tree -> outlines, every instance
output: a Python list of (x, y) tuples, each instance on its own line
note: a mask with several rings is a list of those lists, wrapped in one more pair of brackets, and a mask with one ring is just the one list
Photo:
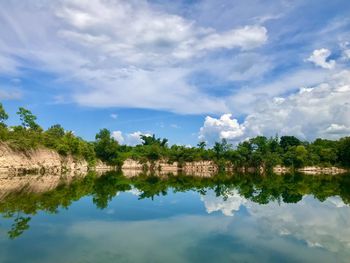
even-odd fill
[(111, 137), (111, 132), (107, 129), (101, 129), (99, 133), (95, 136), (96, 139), (95, 144), (95, 148), (96, 156), (102, 160), (110, 164), (115, 164), (113, 165), (119, 164), (118, 155), (118, 148), (119, 144), (118, 143), (115, 139)]
[(21, 217), (23, 216), (16, 218), (14, 223), (10, 231), (8, 231), (8, 235), (10, 239), (14, 239), (20, 236), (25, 230), (29, 229), (29, 222), (31, 219), (31, 217)]
[(21, 123), (22, 121), (22, 126), (27, 129), (38, 130), (40, 129), (40, 126), (35, 122), (37, 118), (35, 115), (33, 115), (31, 111), (26, 109), (22, 107), (20, 107), (17, 113), (20, 117)]
[(220, 142), (215, 142), (213, 149), (216, 155), (216, 158), (219, 159), (223, 157), (224, 157), (224, 155), (232, 146), (230, 143), (229, 145), (226, 139), (221, 139), (223, 140), (219, 143)]
[(301, 145), (301, 141), (297, 138), (294, 136), (282, 136), (280, 139), (280, 145), (286, 153), (289, 147)]
[(288, 166), (292, 166), (298, 168), (302, 167), (307, 163), (308, 159), (308, 152), (304, 145), (300, 145), (298, 146), (293, 146), (289, 147), (286, 153), (284, 154), (283, 159), (285, 165)]
[(146, 135), (140, 135), (140, 137), (143, 142), (142, 144), (146, 146), (149, 145), (155, 145), (155, 144), (160, 146), (161, 147), (166, 147), (168, 142), (168, 139), (164, 138), (163, 139), (154, 137), (156, 136), (155, 135), (154, 133), (152, 136)]
[(8, 118), (9, 117), (4, 108), (2, 103), (0, 103), (0, 125), (4, 127), (6, 127), (5, 123), (4, 123)]
[(202, 150), (204, 150), (206, 146), (206, 142), (202, 141), (198, 143), (197, 146)]
[(266, 154), (268, 150), (268, 139), (264, 136), (258, 136), (256, 137), (251, 139), (250, 142), (252, 145), (253, 151), (257, 151), (262, 154)]
[(63, 127), (59, 124), (57, 124), (52, 126), (44, 133), (46, 133), (50, 136), (54, 138), (61, 138), (65, 135), (65, 131)]
[(339, 140), (339, 158), (338, 156), (341, 165), (345, 166), (350, 167), (350, 137), (346, 137)]

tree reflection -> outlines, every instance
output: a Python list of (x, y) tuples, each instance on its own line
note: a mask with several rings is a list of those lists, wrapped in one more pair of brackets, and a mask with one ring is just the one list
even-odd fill
[(19, 192), (9, 192), (0, 202), (0, 212), (3, 217), (14, 220), (11, 229), (8, 233), (9, 238), (14, 239), (20, 236), (28, 229), (31, 218), (40, 211), (52, 214), (58, 213), (60, 209), (67, 208), (74, 202), (85, 196), (91, 196), (93, 202), (98, 209), (106, 209), (110, 201), (120, 192), (124, 192), (133, 189), (137, 189), (139, 193), (139, 199), (153, 199), (159, 196), (165, 196), (169, 191), (178, 192), (195, 191), (204, 196), (210, 190), (214, 191), (217, 197), (222, 197), (225, 201), (234, 190), (243, 197), (259, 204), (266, 204), (272, 201), (288, 203), (297, 203), (306, 195), (312, 195), (321, 202), (332, 196), (340, 196), (345, 204), (350, 204), (350, 175), (319, 175), (315, 176), (296, 174), (277, 175), (273, 174), (263, 176), (255, 174), (236, 174), (232, 175), (220, 174), (209, 178), (184, 175), (165, 175), (161, 176), (142, 174), (136, 177), (129, 178), (125, 177), (119, 172), (109, 172), (102, 176), (92, 173), (81, 179), (77, 179), (67, 184), (63, 184), (55, 189), (43, 193)]
[(8, 235), (10, 239), (14, 239), (22, 234), (25, 230), (29, 229), (29, 222), (31, 219), (31, 217), (24, 217), (20, 216), (15, 219), (13, 224), (12, 225), (11, 230), (8, 231)]

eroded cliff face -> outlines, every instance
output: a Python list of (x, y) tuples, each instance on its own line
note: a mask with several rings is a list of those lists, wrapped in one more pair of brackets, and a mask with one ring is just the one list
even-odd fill
[[(41, 148), (24, 152), (19, 151), (15, 151), (5, 144), (0, 142), (0, 173), (11, 175), (24, 174), (28, 173), (33, 174), (60, 174), (69, 172), (80, 173), (87, 173), (89, 169), (88, 163), (82, 159), (79, 160), (70, 156), (62, 156), (52, 149)], [(109, 170), (113, 167), (108, 166), (100, 161), (98, 161), (96, 165), (96, 169)]]
[(148, 162), (144, 163), (140, 163), (140, 162), (132, 159), (128, 159), (123, 162), (122, 168), (124, 175), (129, 177), (136, 176), (143, 171), (149, 172), (151, 170), (156, 174), (164, 174), (171, 173), (176, 174), (180, 172), (186, 174), (197, 176), (205, 177), (209, 177), (213, 175), (218, 172), (218, 166), (212, 161), (204, 161), (186, 162), (180, 165), (176, 162), (172, 163), (168, 163), (166, 160), (162, 160), (156, 161), (152, 163)]
[[(139, 175), (140, 173), (144, 173), (160, 175), (168, 174), (169, 173), (176, 174), (180, 173), (194, 176), (207, 177), (211, 177), (219, 172), (219, 167), (214, 161), (199, 161), (182, 163), (181, 165), (176, 162), (170, 164), (165, 160), (161, 160), (153, 162), (140, 163), (138, 160), (128, 159), (123, 162), (122, 169), (125, 176), (130, 177)], [(327, 174), (332, 175), (346, 173), (348, 170), (336, 167), (320, 167), (314, 166), (301, 168), (294, 170), (290, 168), (278, 165), (278, 166), (273, 167), (273, 172), (277, 174), (284, 174), (296, 171), (306, 174), (314, 175), (319, 174)], [(228, 162), (225, 166), (225, 171), (228, 173), (240, 172), (238, 173), (257, 173), (264, 174), (266, 171), (264, 166), (258, 167), (234, 167)]]
[[(330, 175), (343, 174), (349, 171), (347, 170), (342, 168), (336, 167), (327, 167), (312, 166), (308, 166), (294, 170), (304, 174), (314, 175), (325, 174)], [(293, 170), (290, 168), (281, 166), (277, 166), (273, 168), (273, 172), (277, 174), (282, 174), (289, 173)]]
[(186, 162), (182, 167), (182, 171), (186, 174), (190, 174), (195, 176), (204, 177), (209, 177), (217, 173), (219, 169), (217, 165), (212, 161), (196, 161), (194, 162)]

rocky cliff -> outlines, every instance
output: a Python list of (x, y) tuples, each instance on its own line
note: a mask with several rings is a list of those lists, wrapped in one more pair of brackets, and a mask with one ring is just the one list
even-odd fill
[[(138, 160), (128, 159), (123, 162), (122, 169), (126, 176), (134, 176), (138, 175), (143, 172), (151, 173), (159, 175), (170, 173), (176, 174), (181, 173), (195, 176), (208, 177), (212, 176), (218, 173), (219, 169), (218, 165), (212, 161), (202, 161), (186, 162), (181, 164), (181, 165), (176, 162), (169, 164), (166, 160), (162, 160), (156, 161), (152, 163), (148, 162), (144, 163), (140, 163)], [(340, 174), (348, 172), (347, 170), (341, 168), (335, 167), (320, 167), (314, 166), (312, 167), (307, 167), (301, 168), (294, 170), (302, 173), (311, 175), (316, 174)], [(235, 171), (242, 173), (257, 173), (255, 172), (264, 173), (266, 168), (262, 166), (257, 168), (253, 167), (233, 167), (232, 164), (227, 163), (225, 166), (225, 171), (231, 173)], [(272, 171), (277, 174), (283, 174), (292, 172), (292, 169), (287, 167), (281, 166), (275, 166)]]
[[(73, 158), (72, 156), (62, 156), (56, 152), (56, 151), (44, 148), (29, 150), (25, 152), (19, 151), (15, 151), (6, 144), (0, 142), (0, 173), (5, 173), (10, 175), (19, 174), (60, 174), (69, 172), (86, 173), (89, 169), (89, 165), (85, 160)], [(94, 169), (109, 170), (113, 167), (108, 166), (100, 161), (98, 161)]]
[(209, 177), (218, 172), (218, 166), (212, 161), (204, 161), (186, 162), (180, 165), (176, 162), (172, 163), (168, 163), (166, 160), (162, 160), (156, 161), (152, 163), (148, 162), (144, 163), (140, 163), (140, 162), (132, 159), (128, 159), (123, 162), (122, 168), (123, 172), (128, 176), (137, 176), (140, 172), (145, 171), (153, 170), (157, 174), (164, 174), (171, 173), (176, 174), (180, 172), (186, 174), (205, 177)]

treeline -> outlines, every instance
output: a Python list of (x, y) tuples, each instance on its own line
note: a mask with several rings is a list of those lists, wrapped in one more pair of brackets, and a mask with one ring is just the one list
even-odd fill
[(141, 162), (162, 160), (167, 160), (169, 163), (178, 162), (180, 167), (185, 162), (189, 162), (207, 160), (215, 161), (219, 166), (224, 168), (227, 164), (231, 164), (235, 167), (260, 167), (271, 168), (277, 165), (299, 168), (306, 166), (318, 166), (327, 167), (331, 166), (350, 167), (350, 137), (346, 137), (336, 140), (317, 139), (313, 142), (302, 141), (293, 136), (287, 136), (268, 138), (263, 136), (259, 136), (239, 143), (235, 148), (224, 139), (220, 142), (216, 142), (212, 148), (208, 148), (205, 142), (201, 142), (195, 147), (189, 147), (176, 145), (168, 146), (167, 139), (156, 138), (155, 135), (151, 136), (141, 135), (142, 144), (134, 146), (119, 145), (111, 136), (111, 132), (104, 128), (96, 135), (95, 150), (98, 157), (107, 162), (117, 164), (121, 164), (125, 159), (129, 158), (137, 160)]
[(268, 138), (261, 135), (242, 142), (234, 147), (225, 140), (216, 143), (210, 149), (205, 142), (201, 142), (195, 147), (189, 147), (176, 145), (168, 146), (168, 140), (151, 136), (141, 135), (142, 144), (134, 146), (120, 145), (112, 136), (110, 130), (102, 129), (96, 136), (94, 142), (87, 142), (70, 131), (65, 131), (61, 124), (54, 125), (45, 131), (36, 123), (36, 117), (28, 109), (20, 108), (17, 113), (21, 121), (20, 126), (7, 127), (5, 121), (9, 118), (0, 102), (0, 141), (6, 141), (14, 149), (25, 150), (42, 146), (53, 149), (63, 155), (70, 154), (78, 158), (84, 158), (93, 165), (98, 158), (110, 164), (120, 166), (124, 160), (131, 158), (141, 162), (165, 160), (170, 163), (178, 162), (180, 167), (184, 162), (207, 160), (215, 161), (221, 167), (231, 164), (235, 167), (272, 167), (279, 165), (298, 168), (306, 166), (331, 166), (350, 167), (350, 137), (346, 137), (336, 140), (317, 139), (312, 142), (303, 141), (293, 136), (285, 136)]

